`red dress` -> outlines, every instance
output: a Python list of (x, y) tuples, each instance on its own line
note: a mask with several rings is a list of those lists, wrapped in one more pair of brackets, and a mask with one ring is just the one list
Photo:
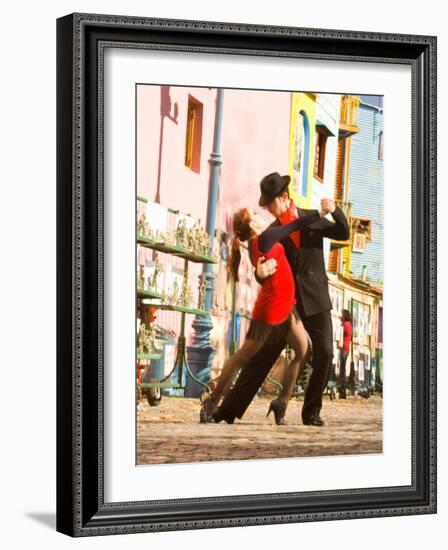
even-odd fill
[(279, 241), (305, 226), (319, 219), (319, 215), (307, 215), (288, 224), (277, 227), (271, 227), (249, 241), (249, 251), (252, 264), (256, 267), (258, 260), (262, 255), (266, 260), (273, 258), (277, 261), (276, 271), (264, 280), (254, 306), (251, 323), (246, 337), (268, 343), (276, 343), (284, 340), (287, 333), (290, 329), (290, 319), (292, 315), (299, 320), (298, 312), (294, 306), (296, 302), (295, 295), (295, 284), (293, 274), (285, 253), (284, 247)]
[(293, 275), (282, 244), (278, 242), (274, 244), (268, 253), (260, 253), (259, 248), (259, 239), (257, 235), (251, 241), (252, 248), (251, 261), (255, 268), (260, 256), (264, 256), (267, 260), (272, 258), (277, 261), (277, 269), (275, 273), (264, 281), (255, 303), (252, 314), (252, 319), (265, 322), (271, 324), (279, 324), (286, 320), (296, 302), (295, 295), (295, 287)]

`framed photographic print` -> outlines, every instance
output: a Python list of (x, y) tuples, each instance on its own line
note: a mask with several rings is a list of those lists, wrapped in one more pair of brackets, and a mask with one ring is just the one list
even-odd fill
[(71, 536), (80, 536), (436, 513), (436, 37), (73, 13), (57, 20), (57, 221), (58, 225), (57, 530)]

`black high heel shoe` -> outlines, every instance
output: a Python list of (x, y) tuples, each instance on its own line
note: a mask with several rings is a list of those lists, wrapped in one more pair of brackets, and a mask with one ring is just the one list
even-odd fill
[(209, 397), (204, 399), (201, 405), (200, 412), (200, 423), (211, 423), (215, 421), (213, 417), (218, 407), (216, 403)]
[(286, 404), (282, 402), (277, 399), (271, 401), (269, 407), (268, 412), (266, 416), (268, 417), (272, 410), (274, 412), (275, 422), (278, 425), (287, 425), (284, 418), (286, 410)]

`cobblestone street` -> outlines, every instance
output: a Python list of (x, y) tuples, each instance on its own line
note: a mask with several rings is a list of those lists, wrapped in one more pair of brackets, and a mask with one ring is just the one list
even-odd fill
[(377, 453), (382, 453), (382, 399), (378, 395), (367, 399), (350, 397), (346, 400), (330, 400), (325, 397), (322, 413), (327, 425), (323, 428), (303, 425), (300, 419), (302, 400), (292, 400), (286, 414), (287, 426), (276, 426), (272, 414), (266, 418), (270, 397), (257, 397), (241, 420), (236, 419), (233, 425), (224, 424), (199, 424), (199, 399), (164, 397), (158, 407), (150, 407), (146, 400), (140, 401), (137, 416), (137, 464), (164, 463), (185, 463), (202, 461), (254, 459)]

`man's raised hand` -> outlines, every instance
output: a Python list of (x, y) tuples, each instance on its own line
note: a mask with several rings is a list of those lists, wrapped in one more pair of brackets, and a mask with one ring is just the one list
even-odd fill
[(325, 198), (321, 200), (321, 210), (326, 212), (328, 213), (332, 213), (335, 211), (336, 207), (335, 203), (332, 199), (326, 198)]

